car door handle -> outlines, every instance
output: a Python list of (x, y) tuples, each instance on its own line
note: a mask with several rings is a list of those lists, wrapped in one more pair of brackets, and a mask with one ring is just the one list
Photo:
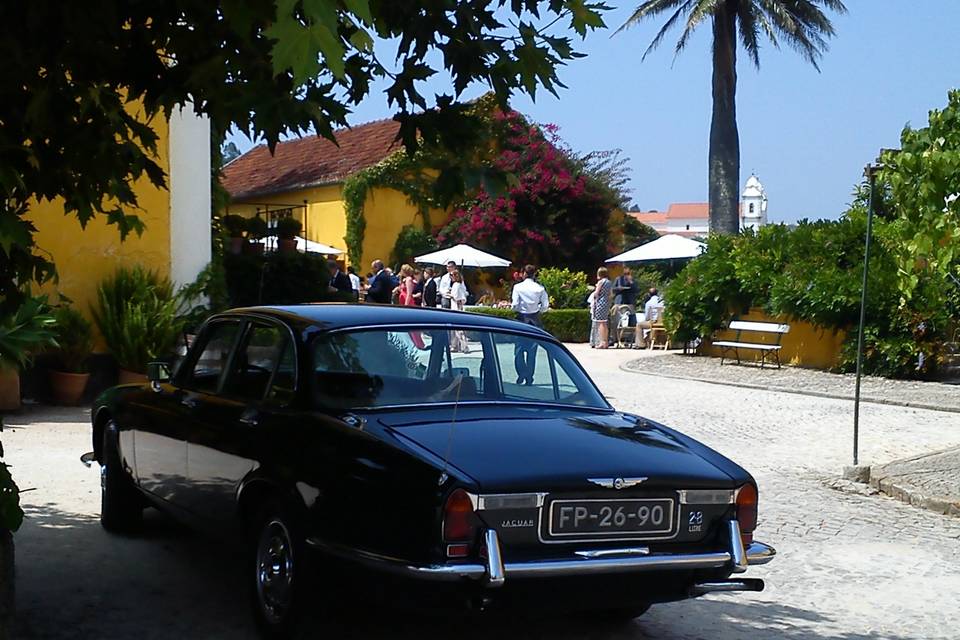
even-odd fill
[(194, 397), (189, 396), (185, 396), (180, 401), (182, 405), (188, 408), (192, 409), (196, 409), (200, 403), (198, 399)]
[(251, 427), (255, 427), (259, 425), (260, 417), (259, 413), (255, 410), (249, 409), (242, 413), (238, 421), (242, 425)]

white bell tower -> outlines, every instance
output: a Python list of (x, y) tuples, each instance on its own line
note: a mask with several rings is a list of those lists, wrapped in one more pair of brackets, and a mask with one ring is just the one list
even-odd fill
[(740, 227), (741, 231), (750, 228), (755, 231), (767, 223), (767, 199), (763, 185), (755, 175), (751, 174), (746, 183), (741, 196)]

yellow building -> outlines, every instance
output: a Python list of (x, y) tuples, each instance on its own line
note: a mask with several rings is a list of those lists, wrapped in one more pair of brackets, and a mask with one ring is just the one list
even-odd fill
[(157, 162), (167, 175), (167, 189), (158, 189), (144, 177), (134, 185), (140, 209), (131, 211), (140, 217), (146, 228), (141, 237), (132, 232), (122, 243), (116, 226), (106, 224), (104, 215), (91, 220), (83, 230), (74, 215), (65, 216), (62, 200), (43, 201), (32, 206), (29, 217), (36, 227), (35, 241), (38, 250), (50, 256), (58, 270), (59, 281), (44, 286), (45, 292), (63, 295), (72, 300), (79, 311), (86, 313), (96, 300), (97, 284), (118, 267), (140, 265), (156, 271), (181, 285), (192, 282), (211, 259), (210, 129), (208, 121), (187, 108), (174, 113), (170, 119), (156, 118), (150, 123), (159, 136)]
[[(229, 213), (250, 217), (258, 214), (269, 220), (275, 215), (292, 215), (303, 223), (303, 238), (341, 249), (346, 260), (347, 215), (343, 192), (344, 180), (358, 172), (375, 165), (401, 149), (403, 145), (395, 140), (400, 125), (394, 120), (380, 120), (337, 131), (337, 144), (316, 135), (279, 143), (272, 155), (266, 145), (257, 146), (228, 164), (223, 171), (223, 184), (230, 196)], [(372, 187), (367, 193), (363, 209), (365, 223), (360, 260), (354, 266), (361, 272), (368, 270), (373, 259), (388, 260), (400, 231), (406, 225), (421, 226), (423, 222), (418, 210), (404, 194), (390, 188)], [(435, 226), (447, 220), (443, 212), (432, 212), (430, 223)]]

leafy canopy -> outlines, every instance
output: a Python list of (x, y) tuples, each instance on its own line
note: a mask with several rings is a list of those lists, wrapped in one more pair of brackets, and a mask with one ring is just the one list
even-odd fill
[[(579, 56), (570, 37), (603, 27), (604, 4), (587, 0), (264, 0), (184, 0), (177, 2), (108, 0), (93, 3), (11, 2), (0, 3), (0, 57), (7, 63), (0, 81), (0, 203), (0, 313), (13, 311), (23, 299), (22, 283), (54, 277), (54, 265), (32, 247), (35, 228), (24, 218), (31, 200), (63, 197), (65, 211), (84, 223), (101, 214), (124, 235), (143, 232), (133, 181), (143, 178), (162, 186), (166, 178), (156, 160), (157, 136), (148, 123), (184, 104), (209, 117), (213, 131), (237, 130), (274, 146), (282, 136), (314, 133), (331, 138), (335, 126), (346, 124), (350, 109), (370, 94), (372, 81), (385, 80), (387, 102), (398, 111), (403, 143), (412, 148), (417, 140), (452, 147), (469, 143), (471, 129), (457, 100), (475, 82), (491, 87), (504, 106), (514, 91), (534, 95), (540, 86), (554, 93), (561, 85), (556, 68)], [(441, 71), (451, 79), (452, 92), (426, 100), (422, 82)], [(377, 52), (393, 48), (388, 65)]]

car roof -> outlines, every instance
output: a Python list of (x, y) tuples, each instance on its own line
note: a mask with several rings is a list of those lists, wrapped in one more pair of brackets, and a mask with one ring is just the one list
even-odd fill
[(385, 304), (313, 303), (311, 304), (247, 307), (230, 310), (225, 314), (254, 314), (270, 316), (291, 324), (310, 325), (326, 331), (383, 325), (451, 325), (492, 329), (499, 329), (526, 333), (539, 337), (553, 337), (546, 332), (536, 327), (512, 320), (484, 314), (433, 308), (389, 305)]

